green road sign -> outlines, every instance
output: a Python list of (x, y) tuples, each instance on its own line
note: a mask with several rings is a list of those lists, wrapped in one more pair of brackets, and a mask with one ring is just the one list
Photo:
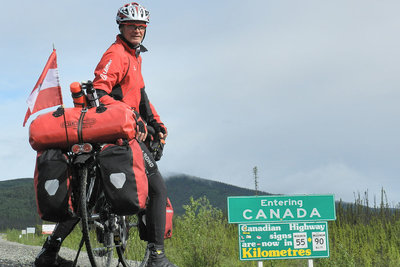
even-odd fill
[(228, 219), (229, 223), (249, 223), (272, 222), (307, 221), (323, 221), (336, 220), (334, 196), (332, 195), (302, 195), (284, 196), (261, 196), (239, 197), (228, 197)]
[(246, 224), (239, 224), (239, 250), (240, 260), (261, 260), (284, 259), (307, 258), (314, 258), (329, 257), (329, 251), (328, 228), (327, 222), (291, 222), (289, 223)]

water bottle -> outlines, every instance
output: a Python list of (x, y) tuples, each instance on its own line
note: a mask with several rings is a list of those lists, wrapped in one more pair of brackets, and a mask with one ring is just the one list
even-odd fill
[(87, 107), (87, 101), (86, 96), (83, 91), (80, 83), (78, 82), (74, 82), (70, 84), (70, 89), (73, 100), (74, 106), (82, 108)]

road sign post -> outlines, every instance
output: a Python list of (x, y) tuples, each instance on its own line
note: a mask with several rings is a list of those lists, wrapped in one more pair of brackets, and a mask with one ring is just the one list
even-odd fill
[(35, 233), (35, 227), (27, 227), (26, 229), (27, 237), (29, 237), (29, 234), (32, 234), (32, 237)]

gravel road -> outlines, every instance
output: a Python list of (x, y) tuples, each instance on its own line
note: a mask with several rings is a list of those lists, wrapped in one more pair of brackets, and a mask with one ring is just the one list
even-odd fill
[[(41, 249), (41, 246), (31, 246), (13, 242), (10, 242), (4, 239), (0, 233), (0, 267), (33, 267), (33, 262), (36, 256)], [(62, 247), (60, 251), (59, 255), (67, 259), (73, 260), (76, 255), (76, 251), (66, 248)], [(89, 267), (91, 266), (87, 257), (86, 253), (81, 253), (78, 260), (78, 265), (81, 267)], [(133, 262), (132, 267), (138, 266), (139, 265)], [(114, 265), (113, 263), (111, 266), (117, 266), (117, 260)]]

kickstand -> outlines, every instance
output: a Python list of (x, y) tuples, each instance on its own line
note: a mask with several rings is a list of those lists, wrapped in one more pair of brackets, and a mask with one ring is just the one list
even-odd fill
[(76, 266), (80, 252), (84, 243), (84, 241), (83, 237), (82, 237), (79, 247), (77, 254), (73, 263), (72, 267), (76, 267)]

